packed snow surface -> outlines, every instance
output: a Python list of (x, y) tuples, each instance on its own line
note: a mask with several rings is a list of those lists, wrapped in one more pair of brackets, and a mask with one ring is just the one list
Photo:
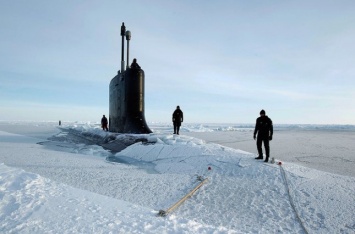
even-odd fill
[[(355, 177), (329, 173), (285, 161), (278, 165), (279, 159), (273, 164), (255, 160), (255, 154), (227, 147), (182, 134), (183, 135), (170, 135), (171, 126), (162, 125), (151, 134), (144, 135), (146, 142), (139, 141), (116, 153), (104, 149), (99, 142), (107, 142), (118, 138), (133, 136), (103, 132), (96, 124), (69, 124), (56, 128), (54, 123), (0, 123), (0, 233), (355, 233)], [(179, 207), (164, 217), (156, 216), (161, 209), (165, 211), (192, 190), (201, 182), (201, 178), (207, 178), (207, 182)]]

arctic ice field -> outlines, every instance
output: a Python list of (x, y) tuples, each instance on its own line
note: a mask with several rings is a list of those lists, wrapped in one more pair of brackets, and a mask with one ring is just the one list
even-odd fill
[[(242, 150), (215, 143), (216, 139), (208, 141), (189, 135), (192, 131), (201, 133), (202, 125), (193, 125), (182, 130), (180, 135), (171, 134), (171, 124), (156, 124), (152, 126), (153, 133), (143, 135), (109, 133), (101, 130), (99, 124), (83, 123), (63, 123), (62, 127), (55, 123), (32, 123), (0, 122), (0, 233), (7, 233), (355, 233), (355, 177), (337, 174), (319, 170), (276, 158), (273, 164), (254, 159), (256, 153)], [(206, 179), (205, 183), (178, 207), (162, 217), (158, 215), (159, 211), (167, 211), (182, 198), (201, 183), (201, 179)], [(250, 130), (234, 128), (227, 131), (250, 131)], [(216, 129), (208, 127), (212, 132)]]

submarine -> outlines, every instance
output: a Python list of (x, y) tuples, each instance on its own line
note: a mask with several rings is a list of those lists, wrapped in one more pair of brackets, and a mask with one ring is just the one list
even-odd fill
[[(126, 28), (123, 21), (121, 28), (122, 45), (121, 54), (121, 70), (119, 70), (117, 74), (111, 81), (109, 85), (109, 131), (119, 133), (145, 134), (152, 133), (147, 124), (145, 118), (145, 108), (144, 104), (145, 88), (145, 76), (144, 71), (138, 64), (135, 58), (130, 66), (129, 63), (129, 42), (131, 38), (131, 32), (126, 30)], [(126, 37), (127, 43), (127, 63), (125, 68), (124, 53), (124, 42)]]

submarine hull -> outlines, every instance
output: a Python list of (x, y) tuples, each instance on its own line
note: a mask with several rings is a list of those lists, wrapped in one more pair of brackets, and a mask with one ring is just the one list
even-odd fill
[(127, 133), (142, 134), (152, 133), (146, 122), (144, 112), (144, 96), (145, 78), (144, 71), (139, 68), (129, 68), (122, 73), (119, 73), (111, 80), (109, 88), (109, 132)]

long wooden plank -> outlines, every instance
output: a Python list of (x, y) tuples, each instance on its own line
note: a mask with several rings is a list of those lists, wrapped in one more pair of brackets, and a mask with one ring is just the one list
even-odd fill
[(206, 177), (201, 183), (197, 185), (194, 189), (187, 194), (181, 199), (168, 209), (166, 211), (162, 210), (159, 211), (158, 216), (165, 216), (171, 212), (179, 206), (188, 198), (193, 195), (193, 193), (197, 191), (208, 179)]

